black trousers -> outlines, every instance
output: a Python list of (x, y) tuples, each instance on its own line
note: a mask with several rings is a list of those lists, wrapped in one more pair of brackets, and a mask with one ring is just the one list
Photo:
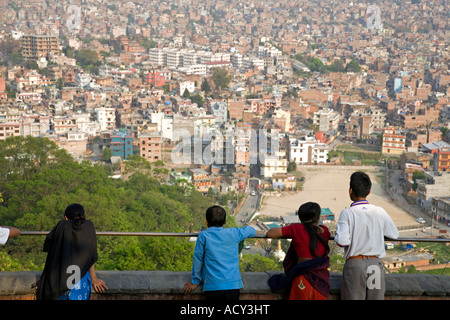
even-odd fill
[(230, 290), (222, 290), (208, 291), (204, 291), (207, 300), (239, 300), (240, 293), (240, 289), (234, 289)]

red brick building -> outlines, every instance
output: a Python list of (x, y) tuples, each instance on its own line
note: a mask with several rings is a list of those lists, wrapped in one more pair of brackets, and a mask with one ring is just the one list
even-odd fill
[(158, 71), (152, 71), (148, 73), (146, 77), (146, 80), (149, 85), (153, 87), (160, 87), (165, 85), (165, 79), (164, 75), (160, 74), (162, 73)]

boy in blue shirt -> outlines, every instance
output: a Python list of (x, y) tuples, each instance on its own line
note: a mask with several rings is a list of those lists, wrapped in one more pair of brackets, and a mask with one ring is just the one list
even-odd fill
[(256, 230), (252, 227), (248, 226), (240, 228), (222, 228), (226, 221), (226, 212), (221, 206), (212, 206), (206, 210), (206, 221), (208, 229), (201, 231), (198, 237), (195, 248), (193, 257), (192, 278), (191, 282), (186, 283), (183, 290), (185, 294), (189, 294), (203, 282), (203, 290), (208, 300), (239, 300), (239, 289), (243, 287), (239, 266), (239, 242), (245, 239), (256, 235)]

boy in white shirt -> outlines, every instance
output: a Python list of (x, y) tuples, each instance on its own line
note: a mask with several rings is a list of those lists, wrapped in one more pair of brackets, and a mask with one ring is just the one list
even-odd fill
[(385, 284), (383, 265), (380, 259), (385, 256), (384, 237), (395, 239), (398, 238), (398, 230), (393, 221), (383, 208), (370, 204), (366, 199), (370, 192), (372, 184), (368, 175), (363, 172), (356, 172), (351, 175), (349, 193), (350, 197), (353, 202), (350, 207), (343, 210), (340, 214), (337, 224), (335, 240), (338, 245), (345, 248), (344, 255), (345, 263), (342, 276), (341, 295), (341, 300), (384, 300)]
[(18, 237), (20, 234), (20, 230), (16, 228), (12, 227), (7, 227), (7, 226), (5, 227), (0, 227), (0, 245), (2, 245), (6, 244), (7, 240), (12, 237)]

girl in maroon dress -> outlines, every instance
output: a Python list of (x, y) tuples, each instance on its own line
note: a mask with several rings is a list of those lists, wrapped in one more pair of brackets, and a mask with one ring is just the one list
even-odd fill
[(300, 222), (279, 228), (270, 229), (265, 236), (272, 238), (291, 238), (292, 240), (290, 247), (283, 262), (285, 274), (273, 276), (269, 281), (269, 285), (274, 289), (281, 289), (290, 284), (291, 286), (289, 300), (326, 300), (329, 292), (329, 263), (328, 254), (329, 250), (328, 241), (330, 237), (330, 233), (327, 227), (319, 224), (321, 209), (317, 203), (309, 202), (301, 205), (298, 211)]

